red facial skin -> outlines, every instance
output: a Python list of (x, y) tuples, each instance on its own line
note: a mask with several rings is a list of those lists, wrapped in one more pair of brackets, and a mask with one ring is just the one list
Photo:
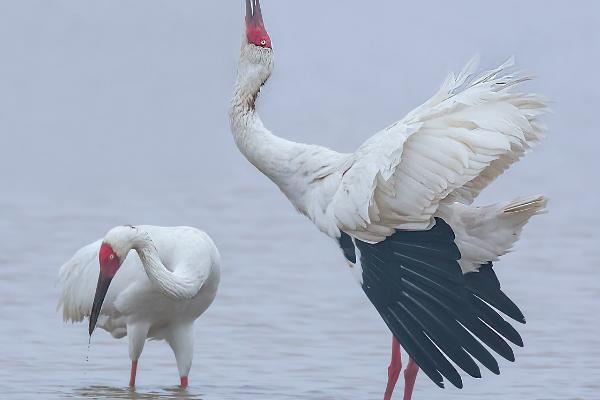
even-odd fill
[(247, 26), (246, 30), (247, 38), (248, 42), (257, 46), (271, 49), (272, 47), (270, 38), (263, 25), (255, 25), (251, 22), (247, 22)]
[(257, 46), (270, 49), (272, 49), (271, 40), (265, 28), (262, 16), (259, 0), (246, 0), (246, 33), (248, 42)]
[(106, 243), (102, 243), (99, 252), (100, 273), (99, 274), (97, 286), (90, 314), (89, 327), (89, 335), (91, 336), (95, 328), (101, 309), (103, 303), (111, 282), (118, 270), (121, 263), (119, 258), (110, 245)]
[(107, 278), (113, 278), (120, 266), (120, 262), (119, 258), (113, 250), (109, 244), (103, 243), (100, 248), (99, 255), (100, 271), (103, 276)]

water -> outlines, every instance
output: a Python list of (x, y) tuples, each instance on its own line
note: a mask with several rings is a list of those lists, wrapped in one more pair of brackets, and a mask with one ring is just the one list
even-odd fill
[[(133, 2), (22, 1), (0, 3), (0, 139), (0, 303), (0, 391), (5, 398), (248, 399), (378, 399), (383, 394), (391, 338), (382, 321), (354, 281), (337, 247), (295, 212), (279, 192), (240, 157), (227, 130), (226, 109), (233, 79), (242, 8), (235, 4)], [(526, 346), (516, 350), (517, 363), (501, 362), (501, 376), (485, 372), (482, 380), (465, 377), (465, 389), (439, 390), (422, 375), (418, 378), (414, 398), (599, 399), (600, 337), (596, 323), (600, 312), (598, 206), (598, 138), (594, 123), (600, 103), (597, 85), (586, 83), (598, 64), (598, 12), (591, 6), (574, 9), (538, 2), (509, 2), (506, 7), (519, 7), (520, 13), (511, 13), (511, 30), (501, 33), (489, 28), (491, 11), (446, 3), (403, 6), (387, 4), (357, 14), (354, 10), (310, 1), (299, 4), (265, 2), (265, 14), (277, 51), (276, 73), (261, 98), (260, 109), (268, 125), (284, 136), (347, 151), (431, 94), (449, 68), (455, 69), (479, 50), (488, 66), (513, 53), (525, 68), (541, 77), (529, 87), (554, 99), (548, 140), (483, 194), (481, 204), (530, 193), (546, 193), (552, 200), (550, 213), (531, 222), (517, 248), (496, 267), (504, 288), (525, 312), (528, 322), (521, 330)], [(196, 323), (195, 357), (188, 391), (180, 391), (174, 358), (165, 342), (148, 342), (140, 361), (136, 391), (128, 389), (129, 360), (126, 340), (114, 340), (101, 330), (93, 336), (89, 350), (86, 325), (63, 324), (56, 310), (56, 271), (79, 247), (96, 239), (116, 224), (194, 225), (209, 232), (223, 254), (222, 284), (216, 302)], [(314, 15), (310, 31), (297, 16), (300, 8), (318, 5), (324, 14)], [(432, 17), (430, 28), (413, 15), (423, 15), (434, 7), (451, 19)]]

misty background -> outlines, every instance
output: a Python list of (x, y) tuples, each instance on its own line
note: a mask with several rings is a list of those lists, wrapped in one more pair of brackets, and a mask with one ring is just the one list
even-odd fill
[[(214, 306), (196, 322), (196, 344), (189, 396), (207, 399), (380, 398), (386, 381), (390, 333), (354, 281), (336, 245), (295, 212), (275, 186), (251, 166), (238, 151), (231, 137), (227, 116), (243, 29), (243, 1), (77, 0), (0, 0), (0, 313), (0, 391), (11, 397), (123, 397), (129, 365), (125, 340), (117, 342), (101, 331), (87, 351), (87, 327), (64, 325), (56, 310), (58, 268), (80, 247), (104, 235), (117, 224), (193, 225), (211, 234), (223, 255), (223, 280)], [(465, 379), (465, 390), (439, 390), (422, 375), (418, 378), (415, 399), (467, 398), (540, 399), (591, 399), (598, 395), (600, 358), (598, 265), (600, 261), (598, 127), (600, 96), (597, 79), (600, 56), (600, 3), (589, 1), (412, 1), (262, 1), (263, 15), (275, 49), (276, 70), (259, 98), (258, 109), (266, 125), (275, 133), (296, 141), (315, 143), (350, 152), (376, 131), (401, 118), (432, 95), (450, 71), (458, 71), (475, 53), (482, 56), (482, 68), (491, 68), (515, 54), (517, 67), (538, 77), (522, 87), (551, 99), (547, 139), (484, 192), (478, 205), (541, 192), (551, 198), (550, 214), (534, 218), (513, 253), (503, 258), (496, 268), (505, 289), (524, 311), (529, 324), (520, 328), (526, 348), (515, 350), (517, 363), (502, 362), (500, 377), (484, 371), (484, 380)], [(148, 343), (140, 362), (139, 391), (151, 397), (174, 395), (167, 389), (178, 381), (174, 361), (166, 343)]]

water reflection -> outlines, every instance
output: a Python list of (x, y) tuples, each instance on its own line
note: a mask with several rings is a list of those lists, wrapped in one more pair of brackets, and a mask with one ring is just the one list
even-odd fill
[(181, 400), (203, 400), (202, 395), (194, 393), (187, 389), (182, 389), (178, 387), (173, 387), (158, 389), (151, 389), (146, 391), (142, 388), (116, 387), (97, 385), (90, 386), (76, 389), (71, 393), (64, 393), (65, 397), (74, 398), (112, 399), (145, 400), (161, 399), (166, 400), (174, 399)]

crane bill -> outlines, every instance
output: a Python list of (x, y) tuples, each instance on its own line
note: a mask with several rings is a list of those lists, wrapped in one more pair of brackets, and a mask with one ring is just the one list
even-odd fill
[(255, 25), (260, 26), (264, 26), (261, 8), (259, 0), (246, 0), (246, 21), (251, 22)]
[(246, 0), (246, 17), (249, 21), (252, 17), (252, 9), (251, 0)]
[(91, 336), (95, 328), (101, 309), (103, 303), (107, 293), (109, 287), (112, 280), (112, 277), (104, 275), (102, 272), (100, 272), (92, 308), (90, 315), (89, 324), (89, 335)]
[(259, 0), (255, 0), (254, 11), (255, 16), (259, 19), (262, 24), (262, 14)]

